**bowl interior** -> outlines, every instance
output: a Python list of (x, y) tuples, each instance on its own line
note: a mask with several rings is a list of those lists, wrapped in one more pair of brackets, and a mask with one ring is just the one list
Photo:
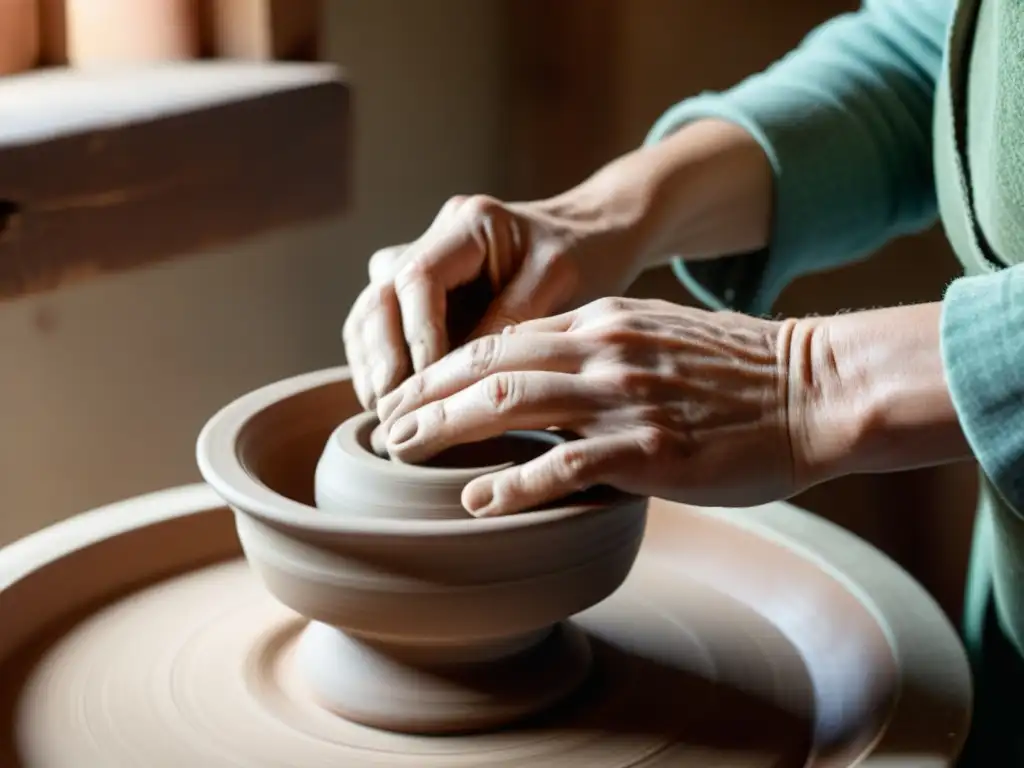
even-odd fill
[(363, 411), (349, 381), (332, 381), (279, 399), (253, 414), (240, 431), (236, 447), (238, 461), (249, 474), (273, 492), (299, 503), (314, 507), (314, 489), (315, 469), (328, 438), (340, 423)]
[[(456, 445), (444, 450), (421, 464), (425, 468), (458, 470), (491, 468), (522, 464), (539, 457), (567, 439), (563, 433), (537, 430), (533, 431), (510, 431), (494, 437), (475, 442)], [(386, 454), (374, 450), (371, 441), (372, 432), (379, 423), (376, 418), (371, 418), (359, 426), (356, 435), (356, 442), (365, 450), (384, 460), (391, 460)]]
[(482, 467), (523, 464), (544, 454), (561, 441), (553, 433), (512, 431), (496, 437), (477, 442), (454, 446), (424, 462), (424, 466), (436, 468), (453, 469), (468, 469)]
[[(355, 438), (370, 460), (392, 461), (373, 452), (370, 436), (378, 420), (364, 413), (357, 400), (350, 382), (344, 379), (314, 386), (284, 396), (254, 413), (240, 430), (236, 447), (238, 461), (249, 475), (274, 493), (304, 505), (315, 506), (315, 475), (317, 464), (328, 440), (338, 425), (363, 413), (366, 418), (357, 428)], [(571, 437), (565, 432), (539, 430), (535, 431), (512, 431), (490, 439), (451, 447), (422, 464), (426, 471), (440, 470), (497, 469), (515, 464), (522, 464), (540, 456)], [(544, 505), (549, 507), (592, 503), (605, 497), (607, 489), (594, 488)]]

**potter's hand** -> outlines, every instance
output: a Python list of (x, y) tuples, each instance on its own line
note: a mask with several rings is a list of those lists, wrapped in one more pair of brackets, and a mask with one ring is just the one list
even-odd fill
[(380, 401), (377, 409), (388, 436), (388, 450), (403, 461), (418, 462), (454, 444), (481, 440), (509, 430), (561, 427), (582, 436), (526, 464), (477, 479), (466, 487), (462, 503), (477, 516), (501, 515), (529, 508), (591, 485), (606, 484), (628, 491), (702, 505), (749, 505), (789, 496), (806, 485), (799, 431), (804, 419), (805, 399), (789, 361), (796, 322), (770, 322), (733, 313), (712, 313), (660, 301), (605, 299), (555, 317), (522, 323), (505, 333), (480, 338), (425, 369)]
[(484, 277), (491, 284), (493, 301), (470, 319), (469, 338), (495, 332), (508, 325), (570, 309), (599, 296), (621, 292), (642, 269), (629, 231), (627, 210), (613, 216), (617, 202), (600, 196), (600, 179), (555, 199), (510, 205), (482, 196), (454, 198), (446, 204), (428, 230), (415, 243), (383, 249), (370, 259), (370, 285), (359, 295), (342, 330), (346, 353), (359, 401), (368, 409), (409, 375), (440, 359), (452, 345), (446, 325), (447, 300), (452, 291)]
[[(618, 295), (645, 269), (677, 256), (692, 260), (757, 250), (767, 243), (772, 201), (772, 168), (760, 144), (742, 128), (725, 121), (697, 120), (662, 141), (618, 158), (575, 187), (555, 197), (536, 202), (507, 204), (482, 196), (453, 198), (416, 242), (381, 250), (370, 259), (370, 285), (358, 298), (344, 326), (345, 349), (359, 400), (368, 409), (413, 372), (420, 372), (462, 341), (499, 331), (504, 326), (567, 311), (599, 298)], [(448, 306), (465, 309), (462, 296), (448, 302), (453, 291), (475, 284), (482, 276), (495, 287), (490, 303), (460, 319), (456, 342), (448, 338)]]

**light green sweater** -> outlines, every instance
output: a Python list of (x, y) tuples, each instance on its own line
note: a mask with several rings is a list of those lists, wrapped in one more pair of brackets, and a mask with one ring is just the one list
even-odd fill
[(770, 247), (765, 252), (675, 267), (680, 279), (708, 306), (764, 314), (787, 283), (803, 274), (833, 268), (867, 256), (894, 237), (929, 227), (941, 208), (943, 223), (967, 273), (945, 292), (942, 323), (943, 358), (956, 409), (984, 477), (968, 600), (966, 640), (975, 663), (977, 707), (975, 727), (965, 764), (993, 767), (1024, 765), (1024, 475), (1024, 2), (1003, 0), (866, 0), (860, 11), (837, 17), (811, 33), (798, 49), (766, 71), (721, 94), (706, 93), (675, 106), (660, 119), (647, 140), (656, 141), (696, 118), (713, 117), (728, 119), (747, 128), (766, 150), (775, 172), (775, 217)]

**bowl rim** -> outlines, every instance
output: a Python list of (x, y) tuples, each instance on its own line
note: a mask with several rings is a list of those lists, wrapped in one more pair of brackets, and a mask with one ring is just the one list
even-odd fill
[(205, 481), (235, 510), (279, 526), (316, 533), (332, 533), (358, 535), (447, 537), (526, 529), (584, 515), (620, 512), (619, 506), (642, 502), (645, 512), (647, 500), (637, 495), (611, 488), (602, 488), (597, 501), (497, 517), (449, 520), (429, 519), (395, 519), (350, 515), (329, 515), (312, 506), (290, 499), (274, 491), (254, 477), (243, 465), (237, 453), (238, 437), (250, 422), (261, 413), (284, 400), (316, 389), (352, 381), (348, 366), (338, 366), (295, 375), (267, 384), (237, 398), (216, 412), (203, 426), (196, 441), (196, 458), (199, 470)]
[[(409, 483), (402, 477), (406, 468), (413, 467), (418, 476), (417, 480), (423, 484), (446, 485), (464, 484), (479, 476), (512, 466), (511, 461), (474, 467), (459, 467), (417, 466), (385, 459), (369, 451), (356, 453), (350, 450), (349, 438), (357, 444), (361, 443), (360, 432), (377, 423), (376, 413), (365, 411), (348, 419), (333, 430), (326, 441), (355, 467), (364, 467), (399, 483)], [(563, 435), (556, 432), (540, 430), (511, 430), (505, 434), (516, 435), (520, 438), (546, 443), (553, 446), (565, 442)]]

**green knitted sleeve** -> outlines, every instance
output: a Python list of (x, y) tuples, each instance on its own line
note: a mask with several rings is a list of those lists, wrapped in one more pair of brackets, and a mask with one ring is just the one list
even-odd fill
[(765, 71), (722, 93), (705, 93), (674, 106), (654, 125), (647, 142), (655, 142), (695, 119), (714, 117), (744, 126), (764, 147), (775, 173), (774, 221), (770, 246), (764, 252), (693, 263), (675, 262), (676, 273), (692, 292), (710, 307), (735, 309), (753, 314), (766, 314), (785, 285), (802, 274), (836, 267), (866, 256), (893, 237), (928, 227), (936, 217), (931, 138), (934, 94), (954, 0), (866, 0), (860, 10), (834, 18), (811, 33), (796, 50)]
[(944, 367), (956, 410), (971, 448), (987, 476), (1009, 504), (1016, 509), (1024, 511), (1024, 263), (989, 274), (960, 278), (951, 284), (944, 297), (941, 334)]

